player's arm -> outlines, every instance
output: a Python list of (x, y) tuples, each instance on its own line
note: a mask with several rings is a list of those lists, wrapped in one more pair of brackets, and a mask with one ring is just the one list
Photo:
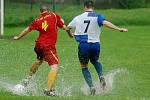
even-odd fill
[(14, 40), (18, 40), (22, 38), (22, 37), (26, 35), (31, 31), (29, 27), (25, 28), (19, 35), (15, 36), (14, 35)]
[(66, 30), (69, 36), (72, 37), (74, 36), (74, 33), (71, 32), (71, 30), (76, 28), (76, 23), (77, 17), (76, 17), (68, 24), (67, 29), (68, 30)]
[(57, 22), (57, 26), (62, 29), (66, 31), (71, 39), (73, 37), (74, 36), (70, 34), (72, 34), (69, 28), (64, 24), (64, 20), (61, 18), (56, 14)]
[(70, 28), (65, 25), (63, 25), (63, 29), (67, 32), (69, 37), (72, 38), (73, 38), (73, 33), (71, 32), (71, 28)]
[[(62, 29), (66, 31), (67, 32), (69, 37), (72, 38), (73, 38), (73, 32), (72, 34), (70, 30), (72, 29), (70, 28), (68, 28), (65, 24), (62, 26)], [(61, 19), (63, 22), (64, 23), (64, 21), (65, 20)]]
[(107, 27), (108, 28), (120, 31), (121, 32), (128, 32), (128, 29), (124, 28), (121, 28), (117, 26), (106, 20), (104, 20), (103, 23), (103, 25)]

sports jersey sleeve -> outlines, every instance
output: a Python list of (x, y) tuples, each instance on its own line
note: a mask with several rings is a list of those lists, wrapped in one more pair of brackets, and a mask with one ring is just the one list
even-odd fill
[(103, 24), (104, 19), (105, 20), (104, 16), (100, 15), (98, 15), (98, 17), (97, 21), (99, 26), (101, 27)]
[(29, 29), (32, 30), (37, 30), (38, 28), (37, 24), (37, 20), (35, 20), (29, 25)]
[(68, 27), (72, 28), (76, 28), (76, 18), (77, 20), (76, 16), (68, 25)]
[(56, 14), (57, 22), (57, 26), (60, 28), (62, 28), (64, 24), (64, 23), (61, 19), (59, 15)]

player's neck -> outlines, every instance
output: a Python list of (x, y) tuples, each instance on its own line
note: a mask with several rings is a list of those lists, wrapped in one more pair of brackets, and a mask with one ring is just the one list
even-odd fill
[(43, 15), (47, 13), (49, 12), (47, 11), (45, 11), (39, 14)]
[(87, 8), (89, 9), (85, 8), (84, 11), (87, 12), (93, 12), (93, 9), (91, 8)]

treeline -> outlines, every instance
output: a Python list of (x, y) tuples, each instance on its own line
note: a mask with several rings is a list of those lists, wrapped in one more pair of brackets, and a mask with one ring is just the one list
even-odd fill
[(146, 8), (150, 7), (150, 0), (96, 0), (96, 8), (119, 8), (124, 9), (139, 8)]
[[(107, 19), (113, 22), (118, 25), (150, 25), (150, 19), (149, 21), (150, 15), (150, 8), (146, 8), (143, 6), (150, 4), (150, 0), (93, 0), (97, 3), (95, 3), (95, 7), (98, 12), (103, 14), (105, 16), (109, 16)], [(5, 16), (4, 18), (5, 22), (5, 26), (13, 27), (16, 26), (25, 26), (30, 24), (33, 20), (39, 16), (39, 2), (51, 3), (49, 5), (49, 9), (52, 10), (52, 0), (34, 0), (34, 2), (28, 2), (31, 0), (5, 0)], [(69, 1), (63, 0), (57, 0), (60, 1), (56, 3), (56, 11), (63, 19), (64, 17), (65, 22), (67, 23), (75, 16), (83, 12), (83, 7), (82, 5), (84, 0), (81, 1), (77, 0), (67, 0)], [(118, 9), (114, 9), (106, 10), (101, 8), (128, 8), (129, 10)], [(143, 7), (145, 8), (138, 9), (129, 9), (132, 8), (141, 8), (139, 7)], [(74, 4), (71, 5), (71, 1), (74, 1)], [(31, 5), (32, 3), (32, 7)]]
[[(101, 9), (104, 8), (102, 9), (113, 8), (119, 8), (124, 9), (139, 8), (146, 8), (150, 7), (150, 0), (93, 0), (95, 3), (95, 8), (98, 8), (96, 9), (101, 8)], [(26, 3), (34, 5), (34, 4), (39, 3), (45, 3), (52, 4), (53, 2), (54, 1), (55, 1), (56, 5), (59, 4), (64, 4), (62, 5), (66, 4), (64, 5), (69, 4), (78, 5), (82, 5), (84, 1), (87, 1), (85, 0), (9, 0), (5, 0), (6, 4), (7, 2), (16, 3)]]

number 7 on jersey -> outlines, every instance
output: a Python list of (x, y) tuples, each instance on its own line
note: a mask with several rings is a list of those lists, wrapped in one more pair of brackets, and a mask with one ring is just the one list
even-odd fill
[(87, 23), (86, 29), (85, 29), (84, 33), (87, 33), (88, 27), (89, 29), (90, 20), (84, 20), (84, 23)]

